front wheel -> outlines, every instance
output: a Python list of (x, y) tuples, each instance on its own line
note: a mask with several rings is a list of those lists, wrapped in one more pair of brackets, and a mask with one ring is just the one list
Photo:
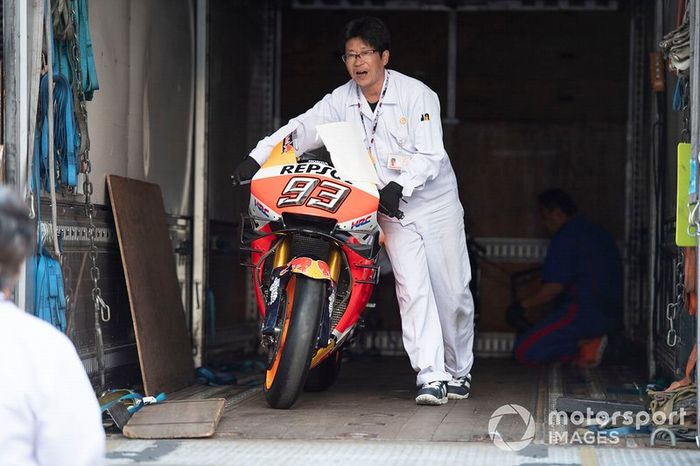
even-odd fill
[(271, 408), (286, 409), (293, 405), (299, 395), (307, 376), (311, 359), (315, 348), (322, 314), (326, 301), (326, 283), (321, 280), (316, 280), (300, 274), (293, 274), (286, 287), (281, 309), (279, 326), (280, 332), (276, 343), (271, 350), (270, 361), (266, 374), (264, 390), (267, 403)]
[(304, 388), (305, 391), (314, 392), (323, 391), (329, 388), (336, 380), (340, 370), (342, 359), (342, 349), (339, 349), (316, 367), (310, 369)]

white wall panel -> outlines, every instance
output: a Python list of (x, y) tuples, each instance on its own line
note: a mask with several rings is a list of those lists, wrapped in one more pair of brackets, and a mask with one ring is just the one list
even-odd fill
[(112, 173), (144, 180), (159, 184), (163, 192), (166, 212), (189, 215), (189, 163), (191, 159), (191, 134), (193, 51), (192, 46), (193, 28), (191, 3), (186, 0), (91, 0), (90, 5), (91, 31), (100, 86), (88, 108), (96, 202), (104, 202), (104, 175)]
[(127, 130), (129, 83), (128, 79), (129, 65), (129, 0), (96, 0), (89, 3), (89, 20), (97, 73), (100, 89), (94, 93), (93, 101), (87, 103), (88, 121), (91, 144), (90, 156), (92, 163), (91, 181), (95, 184), (93, 202), (104, 203), (105, 195), (105, 175), (110, 174), (127, 175)]

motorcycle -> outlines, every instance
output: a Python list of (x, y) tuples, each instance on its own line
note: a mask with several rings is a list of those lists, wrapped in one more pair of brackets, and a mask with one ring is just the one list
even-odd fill
[(379, 194), (375, 184), (345, 181), (329, 161), (313, 155), (297, 156), (289, 139), (284, 139), (273, 151), (270, 157), (251, 180), (248, 214), (242, 216), (241, 250), (250, 253), (250, 261), (243, 264), (251, 269), (258, 308), (262, 318), (261, 342), (268, 354), (264, 385), (265, 398), (270, 407), (286, 409), (294, 404), (303, 388), (312, 391), (325, 390), (335, 381), (341, 364), (343, 347), (350, 341), (379, 277), (379, 266), (375, 263), (380, 247), (377, 217)]

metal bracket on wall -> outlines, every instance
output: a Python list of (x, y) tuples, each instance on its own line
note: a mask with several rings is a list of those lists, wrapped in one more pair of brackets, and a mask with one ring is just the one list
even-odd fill
[[(73, 246), (77, 244), (89, 244), (88, 225), (84, 224), (70, 225), (58, 224), (58, 233), (65, 245)], [(191, 228), (191, 221), (190, 217), (170, 216), (167, 219), (171, 239), (173, 240), (173, 246), (182, 248), (182, 246), (189, 236)], [(117, 246), (117, 238), (116, 231), (112, 225), (105, 226), (96, 226), (95, 231), (95, 243), (105, 246)], [(50, 221), (46, 220), (41, 221), (42, 230), (47, 232), (46, 245), (50, 246), (53, 227)], [(189, 249), (181, 249), (176, 251), (181, 255), (190, 255)]]
[[(58, 225), (58, 234), (62, 239), (65, 244), (89, 243), (88, 226), (72, 225)], [(114, 228), (106, 227), (96, 227), (95, 232), (95, 243), (103, 245), (112, 245), (116, 244), (116, 233)], [(43, 231), (52, 232), (53, 228), (51, 222), (41, 221)], [(47, 233), (45, 241), (50, 242), (52, 237)]]
[[(360, 333), (352, 347), (353, 351), (360, 353), (366, 353), (379, 352), (379, 354), (386, 356), (400, 356), (405, 354), (402, 338), (400, 330), (365, 330)], [(511, 358), (516, 336), (514, 332), (480, 332), (475, 335), (474, 342), (474, 353), (478, 356), (484, 358)]]
[(483, 237), (475, 239), (477, 243), (484, 247), (486, 251), (485, 255), (487, 259), (500, 262), (543, 262), (546, 254), (546, 251), (549, 241), (545, 239), (531, 238), (506, 238)]

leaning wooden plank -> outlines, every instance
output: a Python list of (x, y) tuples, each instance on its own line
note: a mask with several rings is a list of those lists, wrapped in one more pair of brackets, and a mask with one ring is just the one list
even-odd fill
[(123, 434), (129, 438), (152, 439), (199, 438), (212, 436), (215, 432), (225, 406), (225, 399), (217, 399), (172, 401), (145, 406), (131, 417), (123, 430)]
[(172, 392), (194, 383), (194, 365), (191, 352), (191, 341), (188, 331), (178, 283), (172, 246), (170, 241), (161, 191), (158, 185), (109, 174), (107, 181), (126, 281), (145, 393), (150, 396), (162, 392)]

